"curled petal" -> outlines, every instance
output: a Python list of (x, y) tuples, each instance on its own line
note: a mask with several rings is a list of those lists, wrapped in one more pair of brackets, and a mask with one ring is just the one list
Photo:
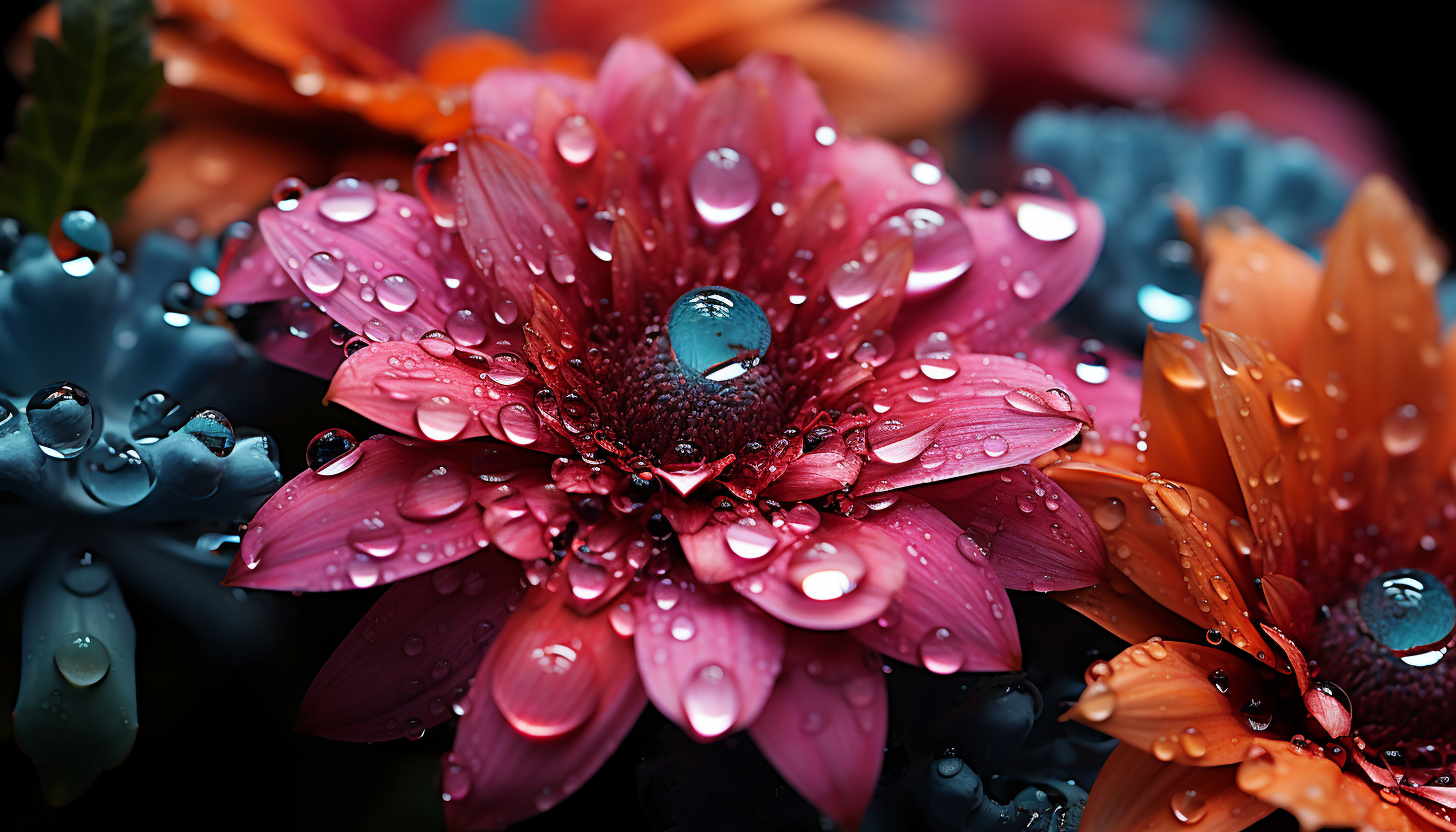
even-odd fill
[(608, 609), (582, 617), (564, 605), (569, 592), (560, 569), (546, 582), (532, 589), (487, 653), (466, 699), (468, 704), (457, 731), (454, 748), (442, 761), (447, 827), (452, 830), (501, 828), (549, 809), (580, 788), (616, 749), (648, 702), (637, 674), (631, 643), (613, 630)]
[(903, 661), (920, 664), (937, 673), (1019, 670), (1021, 660), (1019, 639), (1006, 592), (985, 557), (973, 542), (959, 537), (960, 527), (939, 511), (913, 497), (903, 494), (890, 508), (870, 514), (864, 521), (898, 541), (903, 549), (906, 574), (904, 586), (878, 620), (857, 628), (851, 633), (866, 645)]
[[(1094, 679), (1062, 719), (1075, 719), (1162, 760), (1195, 766), (1221, 766), (1241, 761), (1252, 740), (1259, 736), (1238, 711), (1249, 698), (1263, 698), (1264, 685), (1251, 663), (1202, 645), (1152, 640), (1128, 648), (1110, 661), (1110, 671)], [(1209, 676), (1217, 671), (1224, 673), (1217, 688)]]
[(1328, 759), (1298, 749), (1286, 742), (1258, 739), (1239, 765), (1236, 774), (1237, 786), (1266, 804), (1289, 811), (1307, 832), (1325, 828), (1350, 828), (1404, 832), (1428, 832), (1432, 827), (1404, 806), (1392, 805), (1383, 800), (1377, 790), (1357, 776), (1343, 772), (1337, 764)]
[(1315, 622), (1315, 606), (1311, 595), (1301, 582), (1287, 576), (1274, 574), (1265, 574), (1260, 581), (1265, 601), (1275, 626), (1297, 639), (1303, 638)]
[(728, 588), (665, 578), (669, 588), (654, 583), (647, 594), (634, 599), (635, 619), (633, 641), (643, 686), (657, 709), (702, 743), (751, 726), (758, 717), (770, 695), (784, 658), (784, 626)]
[(879, 773), (888, 724), (887, 699), (879, 657), (843, 634), (789, 630), (783, 668), (771, 698), (749, 732), (758, 748), (795, 790), (825, 814), (847, 829), (855, 829), (872, 796)]
[(1175, 830), (1189, 824), (1210, 832), (1240, 832), (1275, 810), (1240, 790), (1235, 783), (1235, 768), (1227, 766), (1213, 768), (1166, 763), (1130, 745), (1123, 744), (1115, 748), (1105, 764), (1088, 798), (1081, 821), (1088, 829), (1131, 830)]
[(818, 527), (782, 550), (765, 569), (733, 580), (733, 588), (783, 622), (810, 629), (827, 630), (847, 629), (867, 623), (882, 614), (906, 582), (905, 544), (874, 524), (835, 515), (824, 515)]
[(1008, 356), (949, 354), (944, 358), (909, 359), (884, 365), (877, 373), (877, 384), (864, 386), (853, 394), (882, 416), (868, 431), (869, 455), (853, 493), (862, 495), (1025, 463), (1071, 440), (1091, 419), (1084, 407), (1051, 377), (1033, 365)]
[(305, 694), (295, 729), (337, 740), (372, 742), (412, 736), (453, 716), (452, 708), (465, 694), (487, 647), (520, 600), (525, 587), (519, 562), (488, 549), (430, 572), (397, 582), (380, 598), (333, 653)]
[(394, 581), (430, 570), (480, 549), (490, 541), (477, 500), (489, 500), (497, 484), (544, 465), (546, 458), (494, 444), (474, 443), (439, 446), (382, 436), (363, 441), (348, 469), (331, 475), (306, 470), (267, 501), (248, 528), (225, 583), (256, 588), (314, 591), (360, 588)]
[(325, 401), (336, 402), (391, 429), (414, 437), (439, 442), (489, 436), (511, 444), (551, 453), (569, 452), (571, 445), (547, 425), (541, 423), (535, 407), (535, 393), (542, 385), (534, 375), (523, 375), (499, 356), (492, 359), (454, 353), (438, 357), (419, 344), (392, 341), (369, 345), (348, 357), (333, 378)]
[(765, 498), (786, 501), (806, 500), (839, 491), (851, 485), (857, 480), (863, 465), (863, 459), (849, 448), (842, 437), (836, 436), (813, 450), (790, 461), (782, 475), (762, 493)]
[(1105, 562), (1102, 539), (1091, 517), (1047, 475), (1033, 466), (1023, 466), (918, 486), (910, 492), (946, 514), (984, 552), (1003, 584), (1010, 589), (1042, 591), (1067, 590), (1096, 585), (1104, 580)]

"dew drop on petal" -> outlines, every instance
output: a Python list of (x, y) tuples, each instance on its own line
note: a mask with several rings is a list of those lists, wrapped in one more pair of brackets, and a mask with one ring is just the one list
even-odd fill
[(344, 264), (327, 252), (317, 252), (308, 258), (302, 268), (302, 277), (307, 288), (315, 293), (326, 295), (336, 290), (344, 279)]
[(306, 448), (306, 461), (309, 469), (322, 476), (332, 476), (342, 473), (352, 467), (359, 459), (362, 453), (355, 453), (359, 448), (359, 444), (353, 435), (341, 429), (328, 429), (315, 436)]
[(378, 302), (391, 312), (403, 312), (409, 309), (415, 302), (418, 296), (418, 288), (410, 279), (402, 275), (390, 275), (380, 281), (377, 291)]
[(430, 209), (436, 224), (443, 228), (453, 228), (456, 224), (456, 198), (452, 187), (458, 168), (458, 146), (454, 140), (439, 140), (425, 147), (417, 156), (412, 173), (416, 192)]
[(736, 683), (730, 671), (716, 664), (708, 664), (696, 671), (682, 689), (681, 700), (685, 716), (692, 729), (703, 737), (715, 737), (724, 733), (736, 723), (740, 715), (742, 706)]
[(907, 294), (913, 296), (928, 293), (949, 283), (964, 273), (972, 265), (975, 247), (969, 228), (959, 216), (947, 207), (928, 203), (919, 203), (901, 208), (881, 222), (877, 230), (912, 238), (912, 264), (906, 287)]
[(54, 661), (57, 669), (67, 681), (78, 687), (88, 687), (97, 683), (105, 676), (110, 667), (109, 651), (99, 638), (83, 631), (73, 633), (60, 640), (54, 651)]
[(425, 437), (435, 441), (448, 441), (454, 439), (463, 432), (471, 417), (470, 409), (456, 402), (450, 396), (434, 396), (421, 401), (417, 406), (415, 412), (416, 422), (421, 432)]
[(554, 132), (554, 141), (557, 151), (566, 162), (573, 165), (582, 165), (589, 161), (596, 153), (598, 142), (595, 131), (583, 115), (569, 115), (561, 121)]
[(960, 638), (949, 629), (942, 627), (931, 631), (922, 638), (918, 646), (918, 653), (922, 663), (930, 671), (940, 674), (948, 674), (957, 672), (965, 661), (965, 650)]
[(456, 343), (465, 346), (477, 346), (487, 338), (487, 332), (485, 324), (475, 312), (469, 309), (458, 309), (446, 320), (446, 332)]
[(465, 472), (454, 466), (442, 464), (422, 471), (405, 489), (397, 501), (397, 509), (401, 516), (414, 520), (433, 520), (449, 516), (462, 508), (469, 500), (471, 492), (471, 479)]
[(725, 147), (707, 151), (694, 164), (689, 175), (689, 191), (698, 214), (708, 225), (726, 225), (743, 217), (756, 205), (760, 197), (761, 189), (758, 172), (750, 161), (741, 157), (737, 151)]
[(590, 652), (579, 647), (579, 642), (562, 633), (544, 631), (537, 634), (533, 641), (514, 650), (497, 666), (491, 680), (493, 697), (502, 714), (515, 730), (526, 736), (542, 738), (560, 736), (582, 724), (595, 712), (599, 699), (596, 664)]
[(517, 445), (526, 446), (538, 441), (540, 429), (539, 422), (533, 409), (520, 403), (513, 403), (502, 407), (498, 413), (499, 427), (509, 441)]
[(366, 219), (374, 214), (378, 205), (378, 197), (373, 185), (352, 176), (343, 175), (336, 178), (326, 187), (318, 205), (319, 212), (325, 217), (336, 222), (351, 223)]

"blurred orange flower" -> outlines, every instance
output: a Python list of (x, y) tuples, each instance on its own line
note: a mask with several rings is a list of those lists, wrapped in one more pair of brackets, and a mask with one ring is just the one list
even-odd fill
[[(167, 85), (159, 103), (168, 125), (148, 153), (149, 174), (131, 198), (128, 215), (116, 232), (127, 240), (150, 228), (173, 228), (181, 232), (216, 233), (229, 222), (245, 218), (267, 199), (274, 183), (289, 174), (315, 182), (345, 168), (369, 177), (406, 180), (419, 144), (469, 127), (469, 84), (484, 70), (513, 65), (585, 76), (593, 62), (573, 51), (535, 55), (507, 38), (481, 31), (434, 41), (411, 69), (400, 60), (413, 31), (427, 24), (435, 3), (394, 0), (246, 0), (158, 0), (154, 52), (163, 65)], [(31, 18), (27, 34), (57, 36), (59, 7), (52, 2)]]
[(1099, 584), (1057, 595), (1135, 646), (1087, 670), (1088, 687), (1067, 715), (1123, 740), (1085, 806), (1084, 828), (1179, 828), (1179, 821), (1233, 832), (1282, 807), (1307, 829), (1330, 827), (1389, 830), (1456, 829), (1456, 718), (1448, 702), (1456, 681), (1456, 606), (1450, 592), (1456, 568), (1456, 426), (1448, 400), (1456, 375), (1456, 339), (1442, 341), (1433, 287), (1444, 271), (1446, 254), (1393, 182), (1378, 175), (1363, 182), (1327, 242), (1324, 267), (1240, 214), (1225, 215), (1206, 227), (1197, 243), (1207, 268), (1202, 303), (1206, 342), (1152, 332), (1146, 345), (1142, 413), (1134, 445), (1088, 443), (1046, 472), (1094, 517), (1107, 547), (1105, 574)]

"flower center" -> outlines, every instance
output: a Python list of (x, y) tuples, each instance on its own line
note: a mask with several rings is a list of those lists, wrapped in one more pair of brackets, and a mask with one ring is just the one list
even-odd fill
[(667, 329), (673, 356), (681, 366), (711, 381), (727, 381), (742, 375), (757, 364), (766, 353), (771, 339), (771, 332), (767, 317), (761, 308), (743, 293), (723, 287), (709, 286), (695, 289), (681, 296), (669, 310)]

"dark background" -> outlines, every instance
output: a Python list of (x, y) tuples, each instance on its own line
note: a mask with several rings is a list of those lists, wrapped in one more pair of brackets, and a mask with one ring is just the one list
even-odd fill
[[(256, 828), (262, 823), (284, 828), (335, 829), (441, 829), (435, 782), (438, 756), (449, 748), (450, 729), (432, 729), (423, 740), (366, 746), (327, 741), (290, 731), (297, 705), (313, 675), (379, 592), (306, 595), (289, 602), (295, 616), (279, 648), (264, 662), (239, 667), (143, 599), (129, 600), (141, 643), (137, 667), (142, 729), (130, 758), (69, 807), (54, 810), (44, 806), (31, 764), (10, 741), (0, 741), (0, 797), (5, 829), (78, 829), (129, 821), (156, 827)], [(1387, 124), (1400, 165), (1443, 237), (1456, 227), (1450, 123), (1444, 84), (1450, 76), (1449, 36), (1434, 20), (1417, 20), (1400, 6), (1374, 7), (1361, 14), (1334, 14), (1329, 6), (1228, 0), (1219, 4), (1241, 15), (1285, 59), (1324, 76), (1363, 99)], [(541, 828), (609, 823), (625, 829), (640, 825), (631, 757), (655, 726), (648, 724), (629, 737), (628, 748), (563, 809), (533, 824)], [(0, 702), (13, 702), (17, 684), (20, 593), (11, 592), (0, 605)], [(260, 425), (283, 441), (286, 476), (301, 469), (301, 447), (319, 428), (351, 422), (347, 414), (314, 411), (299, 424)], [(40, 5), (34, 0), (0, 1), (0, 42), (6, 43), (24, 15)], [(0, 135), (7, 135), (20, 89), (8, 72), (0, 71)], [(1403, 18), (1379, 13), (1389, 7), (1402, 10)]]

